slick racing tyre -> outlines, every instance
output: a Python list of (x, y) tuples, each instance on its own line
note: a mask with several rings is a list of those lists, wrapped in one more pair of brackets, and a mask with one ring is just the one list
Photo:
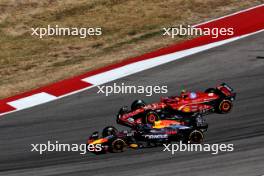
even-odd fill
[(109, 150), (109, 151), (115, 153), (123, 152), (126, 147), (127, 146), (125, 141), (119, 138), (115, 139), (111, 144), (111, 146)]
[(113, 135), (116, 136), (118, 132), (118, 130), (114, 127), (112, 126), (108, 126), (104, 128), (102, 132), (102, 137), (105, 137)]
[(158, 114), (157, 113), (153, 111), (149, 111), (144, 118), (143, 121), (145, 124), (154, 124), (154, 122), (159, 120), (160, 119)]
[(142, 107), (146, 106), (146, 103), (142, 100), (135, 100), (131, 105), (131, 110), (133, 111)]
[(227, 113), (231, 111), (233, 105), (231, 101), (229, 100), (223, 100), (219, 103), (218, 108), (218, 112), (223, 114)]
[(199, 130), (194, 130), (189, 134), (188, 141), (190, 143), (195, 144), (199, 144), (203, 142), (204, 138), (204, 137), (203, 133)]

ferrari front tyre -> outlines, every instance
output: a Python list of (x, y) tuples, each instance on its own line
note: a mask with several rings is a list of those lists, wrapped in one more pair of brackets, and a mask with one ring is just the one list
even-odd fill
[(114, 153), (116, 153), (123, 152), (127, 145), (125, 141), (121, 139), (118, 138), (114, 140), (111, 144), (110, 151)]
[(189, 140), (188, 138), (189, 143), (195, 144), (199, 144), (203, 142), (204, 138), (204, 137), (203, 133), (199, 130), (193, 130), (189, 135)]
[(233, 105), (231, 101), (229, 100), (223, 100), (219, 103), (218, 108), (219, 113), (225, 114), (226, 113), (230, 112), (232, 108)]
[(144, 120), (142, 121), (146, 124), (154, 124), (154, 122), (160, 120), (159, 116), (156, 112), (152, 111), (151, 111), (147, 113)]

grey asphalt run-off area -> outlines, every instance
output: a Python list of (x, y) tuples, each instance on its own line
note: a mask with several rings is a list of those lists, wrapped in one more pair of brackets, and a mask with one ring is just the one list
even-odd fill
[[(261, 176), (264, 172), (264, 60), (257, 57), (264, 56), (264, 32), (212, 49), (151, 69), (117, 80), (117, 84), (125, 83), (127, 85), (168, 85), (169, 92), (164, 95), (158, 94), (148, 97), (141, 95), (115, 94), (107, 97), (102, 94), (97, 94), (97, 87), (46, 104), (4, 116), (0, 118), (0, 175), (6, 176), (21, 175), (27, 176), (32, 175), (44, 176), (59, 175), (67, 176), (84, 175), (112, 175), (119, 176), (137, 175), (150, 176), (158, 175), (203, 176), (207, 175), (222, 176)], [(208, 152), (177, 152), (173, 155), (169, 152), (164, 152), (162, 147), (133, 150), (129, 149), (122, 153), (111, 153), (103, 155), (95, 155), (88, 153), (84, 155), (74, 152), (51, 152), (40, 155), (36, 152), (31, 152), (31, 144), (42, 143), (47, 143), (48, 140), (63, 143), (85, 143), (91, 132), (101, 130), (108, 125), (114, 125), (121, 130), (125, 128), (115, 124), (115, 116), (120, 107), (124, 105), (130, 105), (134, 99), (144, 99), (147, 103), (158, 101), (161, 96), (175, 95), (179, 93), (182, 88), (195, 91), (200, 90), (202, 91), (209, 87), (214, 87), (221, 82), (225, 82), (232, 86), (237, 93), (237, 99), (234, 104), (233, 110), (228, 114), (213, 114), (206, 116), (209, 128), (205, 135), (205, 143), (229, 143), (234, 144), (234, 152), (221, 152), (215, 156)]]

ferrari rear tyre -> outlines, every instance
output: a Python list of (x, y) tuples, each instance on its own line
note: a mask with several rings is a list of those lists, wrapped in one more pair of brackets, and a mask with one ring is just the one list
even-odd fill
[(231, 110), (233, 105), (231, 101), (229, 100), (222, 100), (219, 104), (218, 109), (219, 113), (226, 114), (224, 113), (229, 113)]

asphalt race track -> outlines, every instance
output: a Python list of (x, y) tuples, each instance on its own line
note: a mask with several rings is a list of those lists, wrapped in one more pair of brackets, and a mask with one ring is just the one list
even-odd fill
[(148, 102), (158, 101), (161, 95), (155, 95), (151, 97), (147, 97), (140, 95), (112, 95), (108, 97), (96, 93), (98, 89), (94, 88), (50, 103), (1, 117), (0, 122), (0, 175), (8, 176), (15, 175), (37, 175), (41, 176), (52, 175), (61, 175), (65, 176), (74, 175), (118, 175), (122, 176), (131, 175), (141, 175), (145, 176), (156, 175), (189, 175), (202, 176), (209, 175), (220, 176), (235, 175), (244, 176), (261, 176), (264, 172), (264, 59), (256, 56), (264, 56), (264, 32), (253, 36), (213, 49), (164, 65), (118, 80), (119, 84), (124, 82), (128, 85), (168, 85), (169, 89), (168, 95), (174, 95), (179, 93), (181, 88), (196, 90), (203, 90), (208, 87), (213, 87), (220, 82), (228, 82), (237, 92), (237, 97), (233, 111), (226, 115), (213, 114), (206, 117), (209, 124), (209, 129), (206, 135), (206, 143), (234, 143), (235, 152), (222, 152), (216, 155), (206, 152), (178, 152), (174, 155), (168, 152), (162, 152), (163, 147), (137, 150), (130, 149), (123, 153), (102, 155), (98, 156), (91, 154), (82, 155), (73, 152), (57, 153), (52, 152), (41, 156), (35, 152), (30, 152), (32, 143), (45, 143), (49, 140), (57, 140), (61, 143), (84, 143), (90, 133), (96, 130), (100, 130), (107, 125), (115, 125), (115, 114), (122, 105), (129, 105), (135, 99), (145, 98)]

